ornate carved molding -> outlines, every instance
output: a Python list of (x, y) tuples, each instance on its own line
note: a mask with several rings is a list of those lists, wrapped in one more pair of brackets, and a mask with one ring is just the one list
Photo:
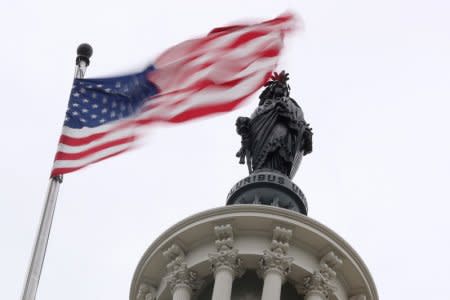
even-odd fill
[(195, 291), (199, 288), (201, 284), (199, 280), (197, 280), (197, 273), (190, 270), (185, 262), (185, 255), (182, 249), (178, 245), (174, 244), (166, 250), (163, 254), (169, 261), (167, 267), (168, 273), (166, 277), (167, 282), (171, 289), (172, 293), (179, 286), (184, 286), (188, 287), (191, 291)]
[(139, 286), (137, 296), (136, 295), (136, 300), (155, 300), (156, 298), (156, 288), (152, 286), (147, 283), (141, 283)]
[(214, 227), (214, 231), (217, 238), (215, 242), (216, 248), (218, 252), (231, 249), (234, 247), (234, 237), (232, 228), (230, 224), (226, 224), (224, 225), (219, 225)]
[(210, 260), (212, 269), (214, 273), (218, 270), (222, 268), (228, 268), (232, 271), (234, 276), (240, 276), (244, 273), (244, 269), (242, 265), (241, 260), (238, 256), (238, 250), (234, 248), (234, 238), (232, 228), (230, 224), (215, 226), (214, 230), (217, 238), (215, 242), (217, 253), (209, 254), (209, 260)]
[(328, 277), (329, 280), (335, 279), (336, 275), (335, 269), (339, 267), (343, 263), (342, 259), (337, 256), (333, 251), (329, 251), (326, 255), (322, 257), (319, 264), (320, 266), (320, 272), (324, 275), (322, 276)]
[(317, 270), (311, 275), (304, 278), (304, 282), (303, 286), (298, 286), (297, 289), (299, 293), (307, 295), (311, 293), (317, 293), (321, 294), (324, 298), (328, 299), (329, 294), (335, 291), (336, 289), (335, 285), (331, 282), (336, 278), (336, 273), (335, 269), (342, 264), (342, 259), (337, 256), (333, 251), (331, 251), (321, 258), (319, 265), (319, 270)]
[(263, 278), (267, 271), (275, 271), (279, 272), (284, 279), (287, 274), (291, 271), (291, 264), (294, 258), (287, 256), (287, 254), (289, 247), (289, 242), (292, 235), (292, 231), (288, 229), (277, 226), (273, 232), (273, 236), (271, 245), (270, 250), (264, 250), (263, 255), (259, 262), (260, 268), (258, 272)]
[(286, 255), (289, 248), (289, 242), (292, 236), (292, 230), (284, 228), (277, 226), (273, 231), (273, 235), (271, 247), (271, 251), (278, 252), (282, 253)]
[(185, 257), (185, 255), (182, 249), (176, 244), (172, 244), (167, 250), (163, 252), (163, 256), (164, 256), (170, 261), (167, 265), (167, 269), (170, 273), (171, 272), (177, 269), (180, 265), (184, 263)]
[(351, 300), (364, 300), (368, 299), (365, 297), (367, 296), (363, 294), (359, 294), (357, 295), (352, 296), (348, 299)]

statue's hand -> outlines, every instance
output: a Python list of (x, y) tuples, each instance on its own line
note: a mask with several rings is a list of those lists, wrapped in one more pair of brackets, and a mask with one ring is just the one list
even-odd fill
[(238, 118), (236, 121), (236, 129), (238, 134), (240, 135), (244, 135), (248, 133), (250, 118), (246, 117), (238, 117)]
[(237, 155), (235, 156), (240, 158), (239, 163), (240, 164), (245, 164), (245, 150), (243, 146), (236, 154)]

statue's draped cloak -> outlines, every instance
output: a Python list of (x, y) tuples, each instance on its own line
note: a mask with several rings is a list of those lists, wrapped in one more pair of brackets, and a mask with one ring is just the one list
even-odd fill
[(253, 170), (269, 168), (277, 170), (285, 174), (294, 175), (291, 172), (293, 168), (295, 173), (297, 166), (294, 164), (301, 159), (302, 153), (302, 138), (306, 123), (304, 122), (303, 113), (300, 107), (289, 97), (274, 99), (267, 99), (254, 113), (250, 121), (250, 135), (252, 138), (250, 148), (252, 155), (252, 166)]

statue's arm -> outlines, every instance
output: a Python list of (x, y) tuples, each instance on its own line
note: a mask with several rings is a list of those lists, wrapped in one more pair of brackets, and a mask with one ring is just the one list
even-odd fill
[(305, 126), (305, 131), (304, 129), (302, 138), (303, 142), (303, 151), (304, 155), (306, 155), (312, 152), (313, 148), (312, 143), (312, 138), (313, 134), (312, 129), (307, 122), (303, 125)]
[(236, 128), (237, 132), (241, 137), (241, 147), (237, 153), (236, 152), (236, 156), (240, 158), (239, 162), (240, 164), (244, 164), (245, 162), (245, 158), (248, 151), (249, 145), (249, 134), (250, 118), (246, 117), (239, 117), (236, 121)]

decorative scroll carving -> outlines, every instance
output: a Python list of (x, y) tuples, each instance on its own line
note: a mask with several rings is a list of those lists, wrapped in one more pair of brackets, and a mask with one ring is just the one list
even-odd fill
[(332, 251), (331, 251), (321, 258), (319, 265), (319, 270), (316, 271), (310, 276), (305, 277), (303, 286), (298, 286), (297, 289), (299, 293), (307, 295), (311, 293), (317, 293), (322, 294), (324, 298), (328, 299), (329, 294), (335, 291), (336, 289), (332, 282), (336, 277), (336, 273), (335, 269), (342, 264), (342, 260)]
[(294, 258), (287, 256), (287, 254), (289, 247), (289, 242), (292, 235), (292, 231), (288, 229), (282, 228), (277, 226), (273, 232), (273, 236), (271, 245), (270, 250), (264, 250), (263, 255), (259, 262), (260, 268), (258, 271), (259, 274), (263, 276), (267, 271), (271, 271), (275, 270), (281, 274), (283, 278), (291, 271), (291, 264)]
[(171, 289), (172, 293), (177, 286), (182, 285), (186, 286), (192, 291), (197, 290), (200, 286), (200, 281), (197, 280), (197, 273), (190, 270), (185, 262), (185, 255), (182, 249), (178, 245), (174, 244), (166, 250), (163, 254), (170, 262), (167, 265), (168, 275), (167, 273), (166, 279)]
[(241, 262), (241, 260), (238, 256), (238, 250), (234, 248), (234, 238), (232, 228), (230, 224), (223, 225), (217, 226), (214, 229), (217, 239), (215, 242), (217, 253), (209, 254), (209, 259), (211, 263), (214, 274), (218, 269), (223, 268), (230, 268), (232, 271), (234, 276), (240, 277), (244, 272)]
[(156, 298), (156, 288), (146, 283), (142, 283), (139, 285), (138, 292), (136, 298), (136, 300), (155, 300)]

